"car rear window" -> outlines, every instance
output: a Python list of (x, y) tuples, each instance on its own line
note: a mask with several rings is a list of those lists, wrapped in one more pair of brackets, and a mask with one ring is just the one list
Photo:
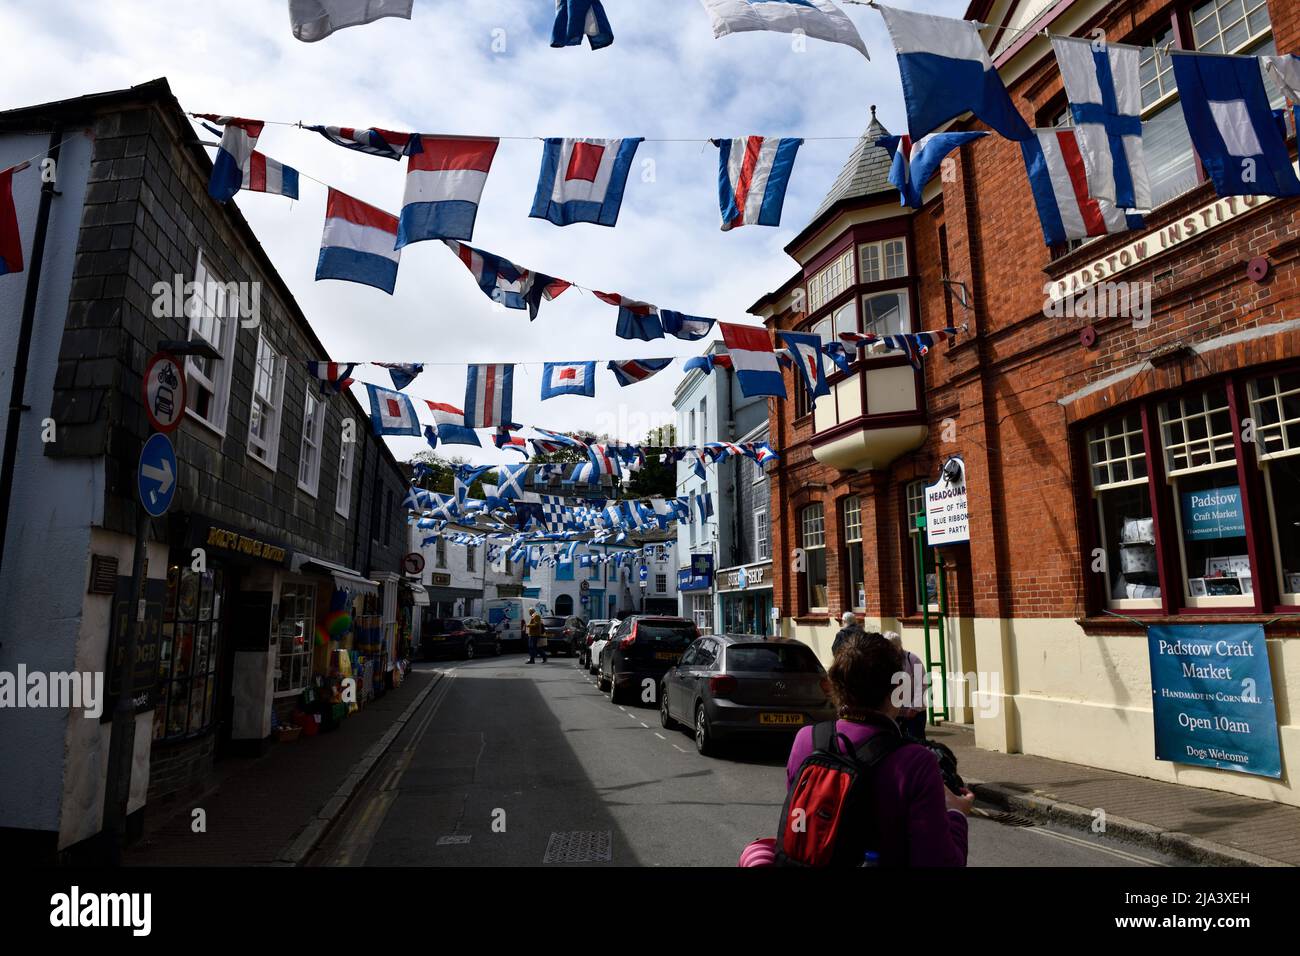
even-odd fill
[(686, 647), (698, 637), (695, 627), (685, 622), (679, 623), (644, 621), (636, 623), (636, 637), (638, 642), (648, 642), (675, 647)]
[(557, 617), (545, 617), (543, 620), (544, 626), (551, 627), (564, 626), (564, 619)]
[(463, 629), (463, 622), (459, 619), (445, 619), (442, 623), (446, 631), (454, 631)]
[(728, 671), (803, 673), (814, 673), (820, 670), (820, 665), (812, 650), (806, 647), (787, 645), (756, 644), (752, 645), (733, 645), (726, 652), (726, 667)]

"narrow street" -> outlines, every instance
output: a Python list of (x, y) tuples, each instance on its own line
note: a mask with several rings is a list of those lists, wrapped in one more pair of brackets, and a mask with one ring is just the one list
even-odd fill
[[(570, 657), (530, 666), (517, 654), (494, 659), (420, 667), (441, 670), (445, 675), (311, 860), (316, 866), (511, 866), (569, 862), (629, 866), (733, 866), (746, 842), (774, 831), (784, 793), (785, 745), (777, 744), (734, 747), (719, 758), (700, 757), (687, 733), (662, 730), (654, 706), (614, 706)], [(979, 806), (971, 822), (970, 866), (1162, 866), (1174, 862), (1155, 853), (1082, 832), (1039, 825)]]

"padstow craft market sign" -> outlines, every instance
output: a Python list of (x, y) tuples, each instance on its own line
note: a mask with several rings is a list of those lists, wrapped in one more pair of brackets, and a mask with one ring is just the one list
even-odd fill
[(1271, 676), (1262, 625), (1229, 625), (1150, 626), (1148, 633), (1152, 685), (1156, 759), (1191, 764), (1276, 778), (1281, 776), (1280, 750)]

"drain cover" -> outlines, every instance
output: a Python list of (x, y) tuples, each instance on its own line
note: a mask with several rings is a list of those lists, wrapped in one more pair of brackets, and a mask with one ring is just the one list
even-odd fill
[(543, 861), (544, 864), (561, 863), (588, 863), (611, 862), (612, 856), (611, 831), (570, 831), (566, 832), (552, 832)]
[(1006, 811), (996, 811), (988, 814), (989, 818), (999, 824), (1010, 827), (1021, 828), (1034, 827), (1038, 825), (1038, 821), (1018, 813)]
[(440, 837), (437, 841), (436, 845), (440, 846), (469, 844), (471, 840), (471, 835), (465, 834), (463, 835), (448, 835)]

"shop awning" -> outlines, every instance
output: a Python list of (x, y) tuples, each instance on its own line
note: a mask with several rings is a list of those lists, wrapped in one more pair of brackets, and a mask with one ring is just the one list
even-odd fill
[(408, 580), (404, 582), (407, 588), (412, 592), (414, 606), (428, 606), (430, 603), (429, 595), (423, 585)]
[(357, 595), (378, 595), (379, 583), (361, 576), (358, 572), (325, 560), (295, 553), (290, 569), (295, 573), (315, 573), (329, 575), (337, 588), (349, 591)]

